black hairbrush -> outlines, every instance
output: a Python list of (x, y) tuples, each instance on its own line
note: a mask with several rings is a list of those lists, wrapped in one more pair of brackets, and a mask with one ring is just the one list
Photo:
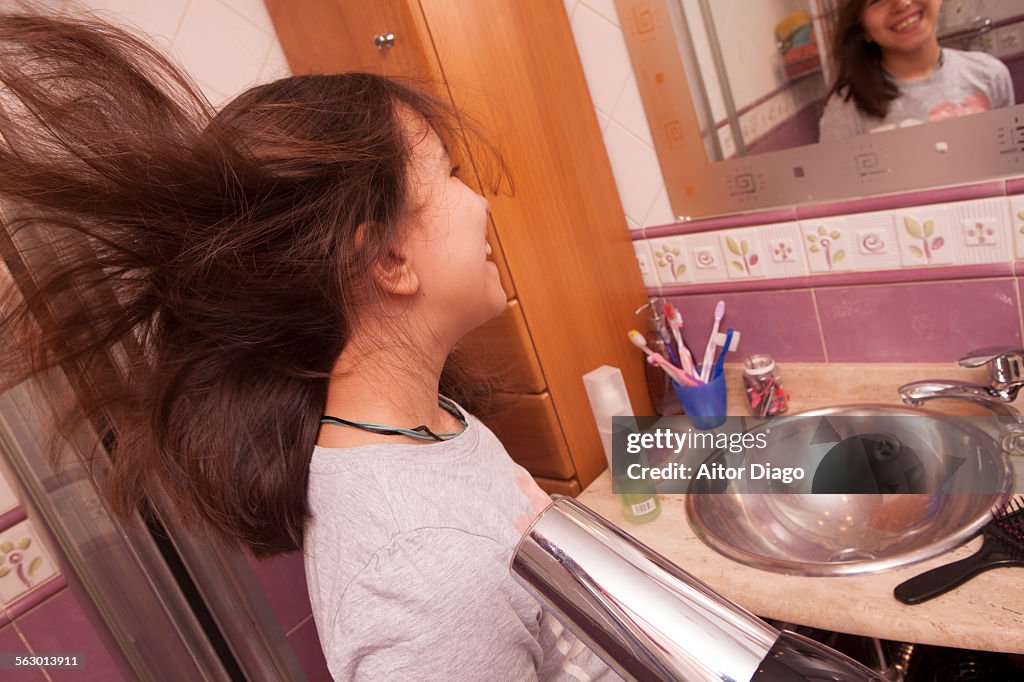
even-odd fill
[(984, 540), (981, 548), (974, 554), (961, 560), (932, 569), (903, 582), (894, 588), (894, 597), (905, 604), (917, 604), (936, 597), (962, 584), (974, 576), (993, 568), (1011, 566), (1024, 566), (1024, 497), (1018, 496), (1005, 505), (981, 531)]

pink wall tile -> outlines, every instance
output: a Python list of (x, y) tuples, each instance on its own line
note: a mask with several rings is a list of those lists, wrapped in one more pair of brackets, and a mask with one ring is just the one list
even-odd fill
[(86, 679), (113, 682), (131, 679), (122, 673), (116, 661), (97, 632), (96, 626), (81, 607), (70, 589), (65, 590), (18, 619), (16, 624), (36, 654), (83, 654), (86, 664), (81, 668), (48, 668), (47, 673), (54, 682), (73, 682)]
[(1014, 281), (1010, 279), (991, 279), (822, 289), (816, 290), (816, 298), (829, 359), (834, 362), (931, 362), (954, 361), (968, 350), (993, 345), (1015, 345), (1021, 343), (1021, 329)]
[(328, 669), (313, 619), (309, 618), (306, 622), (288, 637), (290, 643), (304, 670), (309, 682), (331, 682), (332, 678)]
[[(7, 654), (28, 655), (32, 653), (28, 649), (11, 624), (0, 629), (0, 651)], [(39, 668), (14, 670), (8, 669), (2, 671), (2, 679), (6, 682), (49, 682)]]
[(674, 296), (668, 300), (679, 309), (684, 319), (684, 335), (692, 351), (701, 357), (711, 329), (716, 302), (723, 299), (726, 303), (726, 313), (721, 325), (721, 332), (730, 326), (741, 332), (741, 342), (736, 353), (728, 357), (728, 361), (739, 361), (753, 353), (768, 353), (780, 361), (824, 361), (825, 357), (816, 318), (812, 294), (807, 290), (745, 292), (707, 295)]
[(303, 556), (301, 552), (294, 552), (261, 561), (247, 555), (247, 559), (269, 602), (283, 630), (287, 633), (312, 612), (304, 573)]

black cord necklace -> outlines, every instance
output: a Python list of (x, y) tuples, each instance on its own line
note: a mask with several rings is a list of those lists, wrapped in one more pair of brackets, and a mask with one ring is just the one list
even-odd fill
[(438, 405), (454, 416), (463, 427), (458, 431), (438, 434), (433, 432), (424, 424), (411, 429), (407, 429), (378, 424), (347, 420), (328, 415), (322, 415), (320, 423), (324, 423), (357, 428), (370, 432), (383, 435), (399, 435), (421, 440), (438, 442), (452, 439), (464, 432), (468, 425), (466, 418), (454, 403), (443, 396), (438, 396)]

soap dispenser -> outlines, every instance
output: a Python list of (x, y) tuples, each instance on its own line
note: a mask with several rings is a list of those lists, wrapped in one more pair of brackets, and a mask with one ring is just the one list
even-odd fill
[[(683, 414), (683, 409), (678, 400), (670, 378), (663, 370), (650, 364), (644, 355), (644, 370), (649, 394), (656, 413), (663, 416)], [(650, 319), (647, 331), (644, 335), (650, 349), (666, 358), (671, 358), (662, 338), (666, 326), (660, 299), (651, 298), (648, 302), (636, 310), (634, 314), (639, 315), (645, 310), (649, 308), (651, 312)]]

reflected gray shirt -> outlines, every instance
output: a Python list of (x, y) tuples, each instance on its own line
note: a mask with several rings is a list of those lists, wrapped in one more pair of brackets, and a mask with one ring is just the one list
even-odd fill
[(465, 432), (448, 441), (420, 445), (401, 443), (345, 448), (315, 448), (310, 468), (308, 500), (313, 517), (304, 533), (305, 572), (314, 619), (331, 675), (337, 680), (553, 680), (569, 682), (622, 679), (569, 632), (509, 575), (510, 558), (525, 526), (547, 498), (522, 467), (514, 463), (492, 432), (470, 414)]
[(926, 78), (912, 80), (892, 79), (899, 89), (901, 95), (890, 103), (888, 115), (882, 120), (858, 110), (853, 100), (843, 101), (843, 96), (835, 94), (829, 98), (819, 123), (820, 141), (824, 142), (852, 137), (859, 135), (976, 113), (1014, 105), (1014, 95), (1012, 81), (1008, 68), (998, 59), (984, 52), (967, 52), (943, 48), (943, 65)]

